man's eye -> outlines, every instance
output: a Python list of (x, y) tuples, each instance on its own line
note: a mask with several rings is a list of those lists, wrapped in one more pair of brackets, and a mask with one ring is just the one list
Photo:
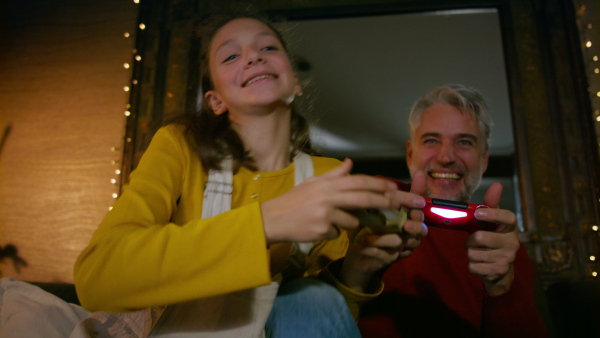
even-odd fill
[(470, 140), (460, 140), (458, 143), (463, 146), (469, 146), (473, 145), (473, 142)]
[(426, 139), (422, 142), (425, 144), (433, 144), (437, 143), (437, 140), (435, 139)]

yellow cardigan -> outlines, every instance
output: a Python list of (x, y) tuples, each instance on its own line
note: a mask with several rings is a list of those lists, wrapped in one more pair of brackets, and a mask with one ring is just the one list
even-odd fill
[[(271, 280), (269, 253), (266, 242), (259, 203), (272, 199), (294, 187), (294, 163), (285, 169), (273, 172), (253, 172), (243, 168), (233, 177), (232, 210), (207, 219), (201, 219), (204, 186), (207, 176), (196, 153), (192, 151), (185, 139), (182, 127), (170, 124), (157, 132), (112, 210), (106, 216), (75, 264), (75, 285), (82, 305), (89, 311), (123, 312), (154, 306), (165, 305), (218, 295), (269, 284)], [(343, 257), (348, 247), (348, 239), (345, 231), (337, 239), (316, 243), (308, 258), (306, 275), (315, 275), (322, 271), (328, 263)], [(338, 286), (348, 301), (353, 314), (357, 316), (358, 304), (374, 297), (381, 292), (381, 284), (374, 294), (357, 293), (343, 286), (330, 271), (325, 271), (325, 279)], [(341, 165), (339, 160), (312, 156), (316, 176)]]

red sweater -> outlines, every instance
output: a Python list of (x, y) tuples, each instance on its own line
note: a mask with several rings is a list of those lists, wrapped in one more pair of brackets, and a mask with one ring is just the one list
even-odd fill
[(499, 296), (490, 296), (486, 294), (483, 283), (478, 276), (468, 271), (468, 261), (464, 245), (469, 233), (430, 227), (428, 235), (422, 239), (420, 245), (411, 256), (391, 265), (382, 278), (386, 287), (381, 295), (363, 307), (359, 324), (363, 337), (452, 337), (548, 337), (548, 332), (536, 305), (534, 288), (535, 278), (534, 268), (523, 245), (518, 252), (514, 263), (515, 278), (509, 291)]

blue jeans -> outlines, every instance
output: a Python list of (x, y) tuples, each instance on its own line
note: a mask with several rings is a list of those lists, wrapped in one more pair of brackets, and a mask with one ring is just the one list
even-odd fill
[(279, 288), (277, 296), (265, 327), (266, 337), (271, 338), (285, 337), (290, 338), (296, 337), (303, 338), (319, 338), (323, 337), (330, 338), (341, 337), (346, 338), (361, 337), (359, 330), (340, 292), (334, 287), (322, 281), (312, 278), (301, 278), (283, 283)]

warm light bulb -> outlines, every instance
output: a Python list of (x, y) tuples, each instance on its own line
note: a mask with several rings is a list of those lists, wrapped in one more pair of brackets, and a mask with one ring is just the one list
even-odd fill
[(135, 4), (139, 4), (140, 2), (140, 0), (133, 0), (133, 1)]
[(140, 23), (139, 26), (140, 29), (143, 30), (146, 28), (145, 24), (144, 23)]
[(129, 38), (130, 37), (130, 33), (126, 32), (125, 31), (124, 36), (125, 38)]
[(141, 61), (141, 59), (142, 59), (140, 55), (136, 55), (135, 58), (136, 61)]
[(118, 194), (117, 193), (113, 193), (112, 196), (113, 198), (117, 198), (118, 196)]
[(597, 225), (593, 225), (592, 228), (593, 231), (598, 231), (598, 226)]
[(124, 63), (123, 66), (125, 69), (129, 69), (130, 67), (129, 63)]
[(592, 271), (592, 276), (595, 277), (597, 277), (597, 273), (595, 270), (593, 273)]
[(116, 182), (116, 179), (112, 178), (111, 180), (110, 178), (110, 183), (112, 184), (116, 184), (117, 180)]
[(593, 60), (595, 61), (598, 61), (598, 56), (593, 56)]
[(590, 258), (588, 258), (592, 261), (595, 261), (596, 259), (596, 257), (594, 256), (590, 256)]
[(118, 175), (122, 174), (121, 173), (121, 170), (117, 169), (116, 171), (115, 169), (115, 174)]
[(130, 87), (128, 86), (124, 86), (123, 89), (126, 93), (127, 92), (130, 90)]
[(591, 41), (587, 41), (586, 43), (586, 47), (590, 48), (592, 46), (592, 42)]
[(593, 71), (597, 74), (600, 73), (600, 69), (598, 68), (597, 68)]
[(113, 207), (111, 206), (109, 207), (108, 208), (109, 211), (113, 209)]
[(130, 116), (131, 114), (131, 112), (129, 111), (125, 111), (124, 114), (126, 116)]
[(598, 116), (597, 118), (596, 116), (596, 121), (599, 122), (600, 122), (600, 116)]

